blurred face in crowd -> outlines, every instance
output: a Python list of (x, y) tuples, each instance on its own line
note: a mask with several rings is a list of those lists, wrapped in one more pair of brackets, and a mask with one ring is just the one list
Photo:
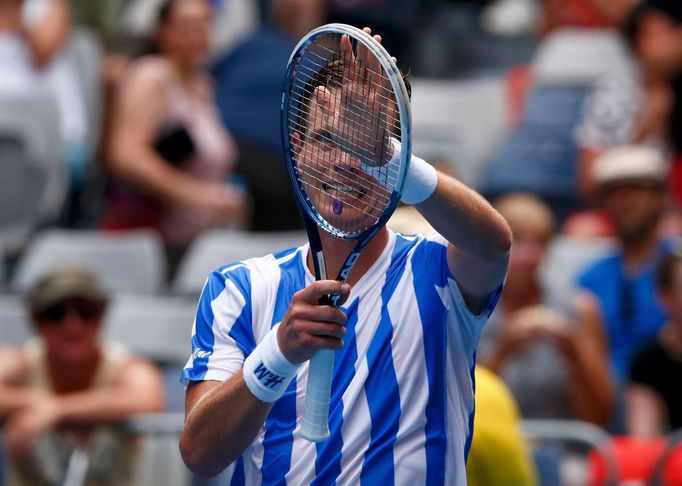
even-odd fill
[(612, 219), (620, 238), (624, 241), (639, 241), (649, 236), (656, 231), (663, 210), (665, 191), (659, 184), (643, 183), (623, 183), (602, 190), (601, 197), (602, 206)]
[(173, 0), (165, 18), (160, 21), (157, 33), (157, 42), (162, 53), (169, 56), (183, 66), (190, 67), (202, 62), (207, 54), (210, 46), (211, 26), (211, 6), (204, 0)]
[(34, 321), (37, 329), (44, 341), (51, 357), (62, 362), (79, 362), (91, 357), (99, 351), (98, 336), (104, 309), (104, 304), (80, 298), (73, 298), (53, 305), (34, 315)]
[(552, 235), (554, 226), (553, 216), (547, 207), (538, 199), (532, 196), (520, 194), (502, 197), (495, 204), (496, 208), (509, 224), (513, 234), (513, 241), (510, 258), (510, 263), (507, 280), (507, 286), (517, 286), (529, 285), (535, 281), (537, 272), (545, 256), (547, 247)]

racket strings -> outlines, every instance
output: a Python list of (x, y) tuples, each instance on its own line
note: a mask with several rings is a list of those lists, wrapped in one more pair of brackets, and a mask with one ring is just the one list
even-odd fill
[[(328, 37), (312, 43), (300, 57), (294, 69), (290, 92), (293, 101), (288, 108), (288, 129), (290, 138), (297, 132), (300, 148), (293, 156), (298, 177), (307, 196), (326, 221), (339, 230), (350, 233), (361, 231), (376, 224), (391, 202), (393, 192), (399, 181), (401, 164), (393, 161), (377, 165), (388, 158), (384, 151), (390, 144), (389, 136), (400, 140), (400, 113), (388, 78), (380, 64), (378, 71), (365, 64), (358, 66), (350, 59), (344, 58), (337, 49), (330, 49), (322, 43), (339, 46), (339, 36), (330, 41)], [(326, 113), (322, 105), (313, 103), (315, 90), (324, 86), (336, 104), (332, 114)], [(362, 218), (340, 217), (350, 209), (361, 214)]]
[[(310, 187), (309, 191), (318, 191), (331, 197), (335, 197), (337, 192), (345, 193), (345, 195), (354, 196), (354, 193), (359, 193), (358, 200), (368, 204), (373, 208), (380, 212), (384, 210), (390, 201), (390, 197), (373, 197), (374, 189), (368, 191), (366, 187), (359, 186), (355, 182), (345, 181), (343, 180), (350, 178), (344, 175), (336, 178), (330, 177), (327, 173), (311, 167), (304, 169), (301, 177), (306, 185)], [(368, 226), (375, 223), (378, 218), (378, 216), (366, 211), (363, 205), (347, 201), (346, 205), (356, 210), (365, 212), (374, 219)]]
[[(388, 91), (386, 83), (389, 83), (389, 78), (383, 74), (383, 70), (380, 72), (371, 71), (373, 73), (381, 77), (381, 82), (376, 82), (371, 80), (368, 74), (362, 83), (358, 83), (365, 91), (365, 95), (371, 94), (375, 98), (381, 101), (381, 106), (386, 107), (395, 104), (395, 97)], [(296, 70), (297, 74), (300, 72), (308, 75), (308, 80), (320, 72), (316, 68), (321, 69), (325, 65), (315, 65), (311, 67), (299, 64)], [(297, 76), (293, 83), (300, 83), (299, 87), (305, 89), (309, 83), (306, 78)], [(392, 116), (393, 122), (400, 121), (399, 116)], [(332, 83), (331, 88), (340, 88), (340, 86), (335, 86)], [(312, 92), (306, 94), (310, 96)], [(371, 70), (367, 67), (367, 71)], [(391, 94), (386, 94), (388, 92)]]
[[(382, 187), (392, 186), (393, 188), (397, 182), (399, 174), (399, 168), (396, 164), (386, 163), (372, 168), (370, 172), (372, 176), (380, 175), (383, 183)], [(362, 162), (364, 155), (351, 147), (341, 146), (338, 139), (332, 136), (328, 130), (324, 130), (314, 135), (306, 134), (306, 142), (315, 141), (314, 138), (318, 138), (322, 141), (330, 145), (339, 145), (341, 150), (353, 156)], [(301, 124), (294, 121), (290, 121), (290, 128), (300, 133), (305, 127)], [(294, 112), (299, 111), (294, 108)]]
[[(319, 155), (324, 149), (316, 147), (308, 150), (319, 152), (316, 163), (297, 164), (297, 169), (304, 175), (302, 179), (308, 186), (312, 185), (321, 190), (330, 183), (341, 183), (350, 187), (355, 186), (366, 190), (362, 201), (371, 202), (373, 207), (384, 209), (390, 203), (391, 193), (398, 180), (399, 168), (390, 163), (377, 167), (365, 167), (353, 165), (339, 164), (336, 157), (327, 153)], [(320, 134), (321, 141), (336, 147), (335, 141), (327, 135)], [(355, 151), (350, 151), (350, 155), (360, 160), (361, 156)], [(313, 144), (322, 143), (310, 139), (305, 144)], [(358, 178), (356, 174), (359, 170), (364, 173), (364, 177)], [(301, 128), (299, 124), (292, 123), (294, 130)], [(331, 148), (327, 151), (333, 153), (335, 149)], [(352, 205), (356, 210), (361, 208)]]

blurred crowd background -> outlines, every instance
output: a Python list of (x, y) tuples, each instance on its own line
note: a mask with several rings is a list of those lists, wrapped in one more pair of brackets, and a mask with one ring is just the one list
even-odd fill
[[(0, 416), (3, 421), (3, 476), (8, 484), (199, 484), (183, 467), (176, 444), (183, 408), (179, 371), (188, 357), (194, 308), (207, 274), (218, 266), (306, 242), (284, 166), (279, 124), (280, 93), (288, 58), (298, 39), (315, 27), (332, 21), (372, 27), (412, 83), (413, 151), (483, 193), (510, 223), (514, 236), (510, 270), (501, 302), (484, 331), (478, 350), (476, 430), (469, 463), (471, 485), (682, 484), (682, 452), (675, 447), (682, 437), (682, 139), (682, 1), (673, 0), (0, 0), (0, 345)], [(413, 208), (400, 208), (389, 225), (406, 233), (429, 229)], [(114, 438), (98, 431), (115, 422)]]

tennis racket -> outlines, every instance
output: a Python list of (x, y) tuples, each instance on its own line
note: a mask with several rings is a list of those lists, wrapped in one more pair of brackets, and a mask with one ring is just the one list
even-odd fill
[[(335, 279), (345, 281), (364, 248), (384, 225), (399, 202), (404, 178), (410, 159), (410, 113), (408, 92), (394, 61), (376, 39), (364, 31), (344, 24), (328, 24), (312, 31), (298, 43), (289, 60), (281, 104), (282, 133), (288, 171), (305, 224), (313, 259), (316, 279), (328, 279), (318, 228), (337, 238), (357, 241)], [(334, 355), (333, 350), (321, 350), (311, 357), (301, 435), (312, 442), (324, 441), (329, 435), (328, 418)], [(320, 304), (338, 307), (340, 295), (331, 295), (320, 300)]]

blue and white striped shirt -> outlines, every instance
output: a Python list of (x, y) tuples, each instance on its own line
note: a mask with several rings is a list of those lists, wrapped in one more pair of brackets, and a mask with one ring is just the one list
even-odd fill
[[(348, 315), (345, 345), (335, 356), (330, 413), (330, 439), (314, 445), (299, 436), (306, 387), (308, 364), (304, 363), (282, 398), (275, 403), (257, 437), (236, 464), (231, 484), (302, 484), (437, 485), (466, 485), (465, 467), (473, 426), (475, 349), (482, 326), (495, 305), (499, 291), (492, 295), (486, 310), (477, 316), (469, 311), (446, 263), (447, 242), (440, 236), (404, 236), (389, 232), (389, 242), (379, 258), (354, 287), (342, 309)], [(241, 368), (244, 360), (272, 327), (281, 321), (294, 294), (315, 280), (305, 263), (309, 245), (222, 268), (210, 275), (201, 297), (192, 335), (192, 355), (183, 372), (183, 381), (226, 380)]]

